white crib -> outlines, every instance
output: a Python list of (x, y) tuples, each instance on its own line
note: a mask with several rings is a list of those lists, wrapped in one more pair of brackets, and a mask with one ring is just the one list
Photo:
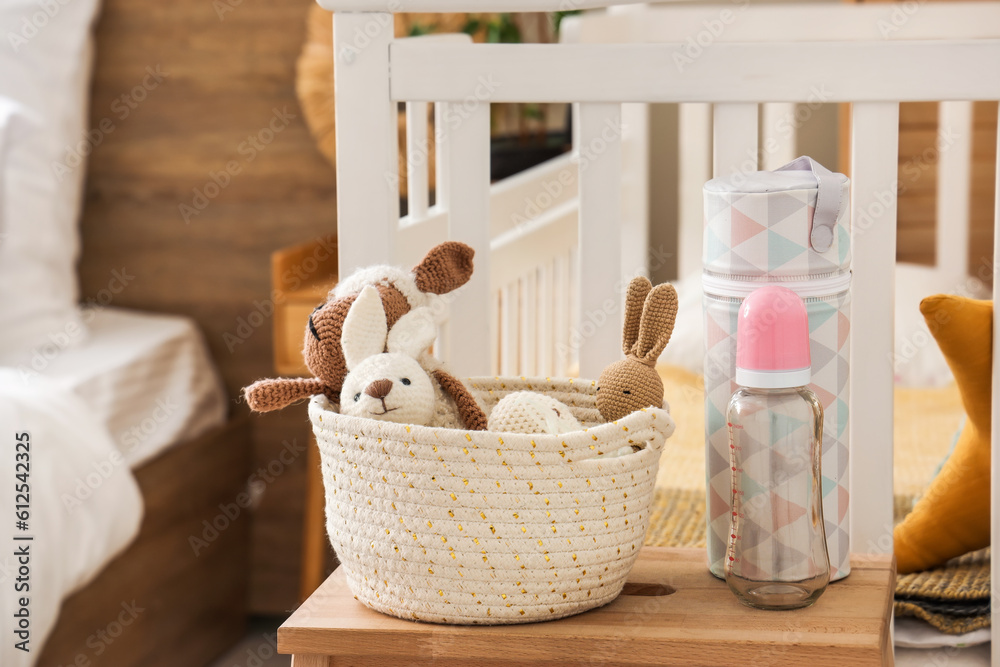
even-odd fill
[[(461, 374), (564, 374), (576, 365), (582, 377), (595, 377), (604, 365), (618, 357), (622, 295), (629, 276), (647, 271), (646, 155), (645, 102), (673, 102), (687, 105), (682, 112), (681, 257), (700, 256), (700, 186), (709, 176), (756, 169), (763, 145), (764, 168), (787, 156), (788, 141), (773, 137), (774, 120), (795, 102), (853, 102), (851, 131), (854, 276), (852, 364), (851, 391), (852, 550), (883, 554), (892, 550), (892, 420), (893, 280), (895, 263), (898, 106), (900, 101), (944, 101), (944, 116), (966, 124), (971, 100), (1000, 100), (1000, 7), (996, 3), (919, 5), (902, 20), (892, 18), (893, 5), (727, 6), (738, 18), (724, 23), (721, 7), (673, 7), (612, 14), (567, 24), (567, 43), (555, 45), (472, 45), (464, 35), (393, 39), (391, 11), (553, 11), (631, 3), (603, 0), (320, 0), (333, 11), (337, 100), (338, 228), (341, 272), (378, 262), (413, 263), (433, 244), (450, 237), (476, 247), (476, 275), (454, 299), (437, 348)], [(495, 102), (576, 102), (574, 152), (491, 186), (489, 179), (489, 104)], [(940, 206), (959, 213), (968, 210), (968, 167), (961, 151), (947, 152)], [(398, 216), (396, 104), (408, 105), (409, 216)], [(428, 207), (426, 114), (428, 103), (435, 103), (437, 155), (437, 204)], [(965, 235), (939, 229), (943, 257), (956, 276), (965, 275)], [(724, 26), (690, 62), (677, 63), (678, 45), (716, 18)], [(1000, 416), (1000, 357), (994, 357), (993, 415)], [(1000, 627), (993, 623), (994, 664), (1000, 664)], [(993, 435), (993, 480), (1000, 468), (1000, 441)], [(1000, 536), (1000, 514), (993, 512), (993, 538)], [(764, 104), (764, 134), (758, 134), (760, 104)], [(706, 158), (711, 126), (712, 161)], [(999, 233), (993, 255), (1000, 260)]]

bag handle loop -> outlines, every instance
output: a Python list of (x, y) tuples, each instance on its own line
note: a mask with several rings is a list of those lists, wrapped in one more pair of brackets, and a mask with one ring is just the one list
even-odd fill
[(810, 157), (802, 156), (780, 167), (774, 171), (810, 171), (817, 181), (817, 196), (810, 236), (810, 244), (813, 250), (821, 253), (829, 250), (833, 242), (837, 222), (843, 205), (842, 196), (842, 183), (839, 174), (835, 174)]

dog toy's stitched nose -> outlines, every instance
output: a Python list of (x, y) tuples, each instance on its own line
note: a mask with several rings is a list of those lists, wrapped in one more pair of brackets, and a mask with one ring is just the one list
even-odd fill
[(369, 384), (364, 391), (365, 394), (376, 399), (384, 399), (390, 392), (393, 385), (392, 381), (385, 379), (379, 379)]

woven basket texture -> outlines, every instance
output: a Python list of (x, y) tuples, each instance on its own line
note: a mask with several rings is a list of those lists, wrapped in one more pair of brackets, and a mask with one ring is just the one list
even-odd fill
[(488, 413), (505, 394), (527, 390), (543, 392), (569, 405), (586, 430), (560, 435), (530, 435), (444, 429), (391, 423), (340, 415), (323, 395), (312, 398), (309, 412), (320, 449), (326, 496), (327, 530), (355, 598), (373, 609), (402, 618), (453, 624), (507, 624), (549, 620), (575, 614), (611, 602), (620, 592), (646, 536), (661, 450), (675, 428), (669, 412), (659, 408), (637, 411), (616, 422), (601, 423), (595, 404), (594, 381), (511, 378), (471, 378), (466, 383)]

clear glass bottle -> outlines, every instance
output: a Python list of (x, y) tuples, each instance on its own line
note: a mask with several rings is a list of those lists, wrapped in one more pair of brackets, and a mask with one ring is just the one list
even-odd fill
[(789, 609), (811, 605), (823, 592), (829, 583), (830, 569), (823, 519), (820, 464), (823, 421), (822, 406), (814, 393), (805, 387), (766, 389), (742, 387), (734, 393), (728, 409), (731, 461), (733, 472), (732, 520), (726, 564), (726, 581), (738, 598), (750, 606), (769, 609)]
[(742, 303), (738, 322), (736, 383), (742, 386), (733, 394), (727, 412), (732, 472), (732, 518), (724, 574), (729, 587), (744, 604), (762, 609), (791, 609), (813, 605), (829, 584), (830, 568), (823, 517), (821, 472), (823, 409), (815, 394), (806, 387), (810, 379), (808, 323), (804, 304), (792, 291), (778, 287), (766, 287), (756, 290)]

